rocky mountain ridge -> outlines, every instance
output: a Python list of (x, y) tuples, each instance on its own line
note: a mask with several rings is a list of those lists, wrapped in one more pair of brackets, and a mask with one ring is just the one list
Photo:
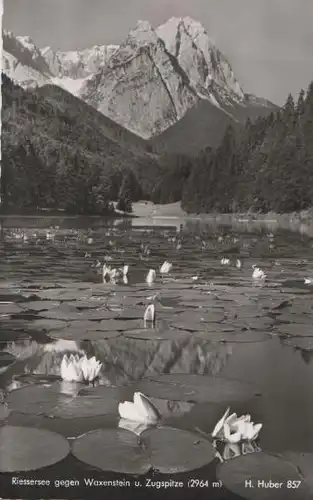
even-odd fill
[[(138, 21), (137, 25), (120, 45), (97, 45), (87, 50), (53, 51), (51, 47), (38, 49), (30, 37), (15, 37), (11, 32), (4, 32), (3, 70), (11, 79), (24, 88), (35, 87), (52, 84), (62, 87), (87, 103), (115, 122), (144, 139), (152, 139), (162, 135), (162, 141), (175, 136), (175, 149), (182, 136), (185, 140), (186, 133), (181, 131), (198, 117), (202, 127), (208, 127), (208, 133), (201, 133), (201, 140), (194, 142), (196, 150), (208, 144), (212, 145), (223, 133), (228, 123), (242, 123), (249, 116), (268, 113), (275, 107), (268, 101), (246, 94), (238, 81), (230, 64), (200, 23), (189, 17), (173, 18), (155, 29), (146, 21)], [(215, 128), (222, 129), (217, 133), (210, 134)]]

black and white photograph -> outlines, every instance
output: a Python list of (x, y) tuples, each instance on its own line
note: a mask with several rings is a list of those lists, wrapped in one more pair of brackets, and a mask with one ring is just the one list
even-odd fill
[(81, 500), (105, 499), (313, 500), (313, 0), (2, 0), (1, 97), (0, 268), (0, 499)]

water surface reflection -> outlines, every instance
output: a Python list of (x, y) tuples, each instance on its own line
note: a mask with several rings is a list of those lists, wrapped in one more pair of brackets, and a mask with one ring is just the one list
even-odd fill
[[(312, 334), (308, 326), (312, 324), (312, 287), (304, 283), (304, 278), (313, 276), (312, 236), (310, 230), (292, 232), (273, 223), (237, 222), (228, 226), (217, 221), (181, 220), (144, 221), (140, 219), (112, 221), (97, 218), (89, 219), (19, 219), (8, 218), (3, 221), (0, 245), (0, 318), (1, 334), (0, 383), (3, 390), (10, 393), (33, 384), (39, 385), (59, 383), (61, 361), (64, 354), (77, 353), (95, 357), (102, 362), (101, 374), (95, 390), (116, 389), (119, 400), (130, 398), (149, 378), (170, 374), (221, 376), (253, 384), (256, 396), (238, 400), (191, 401), (167, 398), (166, 394), (150, 395), (164, 417), (164, 424), (180, 429), (210, 433), (217, 420), (229, 404), (239, 414), (251, 413), (254, 421), (264, 423), (259, 442), (261, 450), (278, 452), (289, 451), (313, 452), (313, 391)], [(100, 415), (75, 415), (75, 407), (67, 406), (67, 418), (48, 419), (41, 415), (14, 410), (3, 422), (51, 429), (70, 438), (100, 427), (115, 428), (118, 424), (117, 412)], [(104, 262), (117, 268), (129, 264), (128, 282), (102, 283), (101, 268)], [(157, 319), (155, 328), (145, 329), (142, 318), (145, 308), (152, 299), (156, 303)], [(267, 281), (252, 280), (252, 264), (262, 268), (267, 274)], [(158, 270), (166, 259), (174, 265), (170, 273), (163, 275)], [(155, 269), (158, 277), (152, 285), (145, 282), (148, 269)], [(74, 393), (63, 388), (60, 393), (70, 398)], [(229, 265), (221, 265), (221, 258), (229, 258)], [(236, 267), (237, 258), (243, 263), (241, 268)], [(225, 453), (232, 457), (232, 450), (227, 449)], [(73, 418), (70, 423), (68, 417), (72, 410)]]

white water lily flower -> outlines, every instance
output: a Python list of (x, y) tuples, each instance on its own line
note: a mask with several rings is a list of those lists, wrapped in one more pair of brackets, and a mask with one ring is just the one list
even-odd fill
[(117, 270), (115, 268), (113, 269), (105, 264), (104, 263), (102, 270), (103, 281), (104, 283), (108, 281), (112, 282), (110, 283), (115, 283), (115, 279), (117, 274)]
[(132, 432), (139, 436), (143, 432), (149, 428), (149, 427), (150, 426), (145, 423), (137, 422), (123, 418), (121, 418), (118, 423), (118, 427)]
[(237, 259), (236, 262), (236, 268), (240, 269), (242, 267), (242, 263), (240, 259)]
[(212, 433), (212, 437), (215, 438), (219, 439), (221, 437), (221, 433), (223, 429), (224, 424), (226, 419), (229, 415), (230, 411), (230, 407), (228, 407), (226, 411), (222, 417), (217, 423)]
[(147, 299), (149, 301), (155, 301), (159, 299), (160, 297), (160, 292), (157, 292), (157, 293), (151, 296), (148, 296)]
[(151, 284), (155, 281), (156, 275), (156, 271), (154, 269), (150, 269), (146, 278), (146, 282), (149, 284)]
[(304, 278), (304, 283), (307, 284), (313, 284), (313, 279), (311, 278)]
[(172, 268), (172, 264), (170, 262), (166, 261), (165, 261), (160, 268), (160, 272), (161, 274), (165, 274), (170, 272)]
[(85, 354), (82, 358), (76, 355), (71, 354), (70, 356), (64, 355), (61, 362), (61, 366), (60, 371), (63, 381), (68, 382), (93, 382), (98, 376), (100, 372), (102, 365), (95, 357), (88, 359)]
[(222, 418), (218, 422), (215, 427), (212, 433), (213, 438), (222, 440), (226, 442), (234, 444), (238, 443), (242, 441), (254, 441), (258, 437), (259, 433), (262, 428), (263, 424), (254, 424), (251, 420), (251, 416), (248, 414), (237, 417), (236, 413), (229, 415), (230, 411), (230, 408), (228, 408)]
[(226, 258), (222, 258), (221, 260), (221, 264), (224, 265), (229, 265), (230, 263), (230, 259)]
[(162, 417), (157, 409), (145, 395), (139, 392), (134, 392), (133, 402), (126, 401), (126, 402), (119, 403), (118, 409), (120, 417), (124, 419), (145, 424), (155, 425)]
[(80, 360), (80, 365), (84, 380), (89, 382), (93, 382), (98, 376), (100, 372), (102, 365), (103, 364), (96, 360), (95, 356), (89, 359), (88, 360), (86, 356), (83, 356)]
[(241, 455), (241, 450), (239, 444), (231, 443), (226, 443), (226, 444), (223, 451), (223, 460), (225, 461), (236, 457)]
[(156, 313), (155, 312), (155, 305), (153, 304), (149, 304), (146, 309), (144, 315), (144, 323), (149, 322), (154, 324), (155, 322)]
[(71, 354), (68, 358), (67, 354), (63, 356), (61, 363), (60, 371), (62, 379), (67, 382), (83, 382), (83, 374), (81, 369), (79, 356)]
[(252, 277), (255, 279), (266, 279), (267, 276), (266, 276), (265, 272), (261, 269), (257, 267), (255, 266), (257, 265), (253, 265), (252, 268), (254, 269), (253, 272)]

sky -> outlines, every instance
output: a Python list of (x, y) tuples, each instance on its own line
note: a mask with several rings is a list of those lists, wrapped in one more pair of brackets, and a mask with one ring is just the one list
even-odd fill
[(54, 49), (66, 50), (87, 48), (97, 44), (121, 43), (130, 29), (134, 28), (139, 19), (149, 21), (154, 28), (173, 16), (180, 17), (188, 15), (201, 22), (218, 47), (228, 59), (240, 83), (245, 91), (264, 97), (277, 104), (283, 104), (288, 94), (292, 93), (296, 98), (301, 88), (305, 89), (313, 78), (313, 0), (4, 0), (3, 27), (14, 32), (15, 35), (30, 35), (38, 47), (50, 46)]

